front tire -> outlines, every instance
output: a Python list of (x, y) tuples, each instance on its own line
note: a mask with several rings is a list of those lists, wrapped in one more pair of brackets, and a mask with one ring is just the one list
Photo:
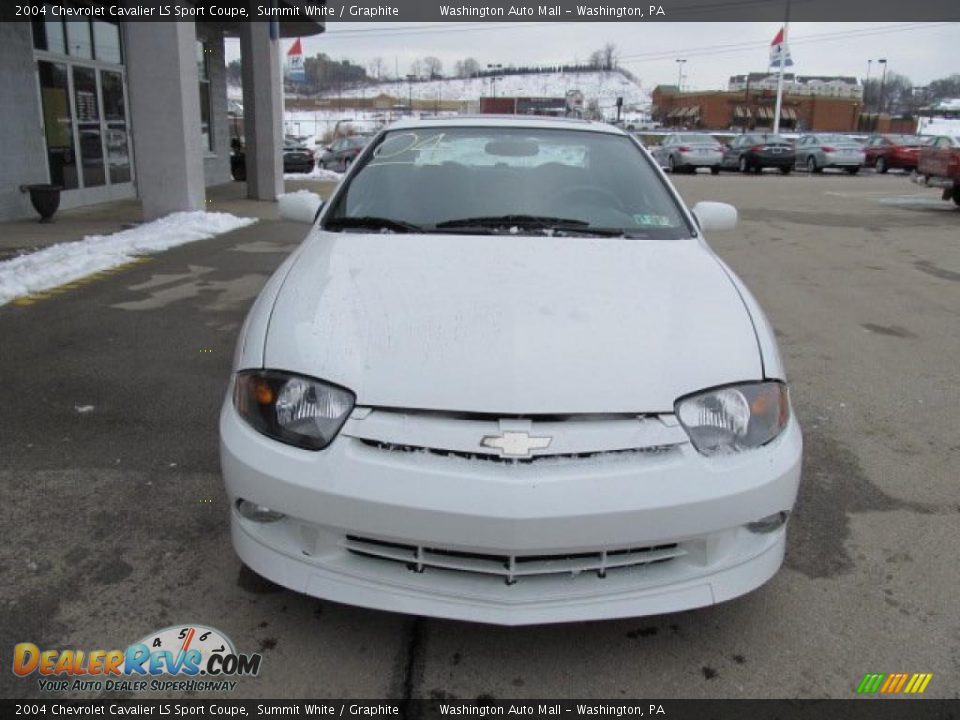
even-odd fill
[(745, 156), (741, 156), (739, 160), (739, 171), (745, 174), (751, 171), (752, 169)]
[(677, 170), (675, 158), (671, 155), (668, 159), (668, 169), (671, 174), (676, 174)]
[(710, 169), (711, 174), (714, 175), (719, 175), (721, 170), (720, 166), (712, 166)]
[(822, 173), (822, 168), (818, 167), (815, 157), (811, 155), (808, 158), (806, 163), (807, 169), (810, 173), (815, 174)]
[(885, 174), (888, 172), (889, 168), (887, 163), (883, 157), (878, 157), (875, 164), (875, 169), (877, 173), (881, 174)]

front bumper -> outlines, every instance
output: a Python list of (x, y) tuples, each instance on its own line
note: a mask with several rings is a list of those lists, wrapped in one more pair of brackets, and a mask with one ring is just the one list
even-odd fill
[[(330, 600), (391, 611), (510, 625), (636, 616), (677, 611), (717, 603), (743, 594), (766, 582), (782, 564), (785, 527), (764, 534), (747, 530), (746, 524), (793, 507), (800, 475), (802, 438), (795, 420), (772, 444), (747, 454), (704, 459), (688, 443), (662, 454), (567, 459), (522, 465), (387, 450), (341, 435), (326, 451), (310, 452), (279, 444), (250, 429), (227, 401), (221, 415), (221, 453), (223, 472), (232, 509), (232, 537), (238, 554), (254, 571), (288, 588)], [(596, 572), (542, 574), (504, 582), (503, 572), (487, 573), (437, 567), (420, 567), (353, 551), (357, 538), (388, 548), (418, 546), (459, 558), (474, 554), (549, 557), (548, 562), (567, 562), (565, 555), (657, 547), (673, 547), (671, 559)], [(242, 517), (234, 507), (240, 497), (288, 515), (275, 523), (257, 523)]]

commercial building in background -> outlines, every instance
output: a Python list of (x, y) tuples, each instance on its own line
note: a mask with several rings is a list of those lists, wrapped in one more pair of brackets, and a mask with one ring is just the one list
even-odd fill
[[(750, 89), (721, 91), (679, 92), (676, 86), (668, 85), (657, 86), (652, 93), (652, 113), (655, 120), (668, 127), (713, 129), (718, 130), (760, 130), (773, 129), (776, 101), (776, 84), (772, 88), (751, 86)], [(785, 92), (781, 109), (780, 129), (788, 131), (856, 131), (861, 129), (862, 100), (857, 97), (841, 97), (813, 94), (789, 94)], [(890, 118), (881, 118), (878, 131), (889, 132)]]
[[(246, 148), (248, 196), (272, 201), (282, 190), (283, 85), (278, 42), (281, 37), (306, 36), (323, 32), (323, 23), (311, 21), (281, 22), (109, 22), (94, 18), (65, 21), (49, 12), (32, 22), (0, 22), (0, 170), (0, 221), (34, 215), (22, 185), (50, 183), (62, 187), (61, 207), (68, 208), (133, 197), (141, 199), (145, 220), (175, 211), (204, 209), (207, 186), (230, 181), (230, 137), (223, 39), (238, 36), (241, 42), (243, 90), (242, 116)], [(87, 8), (110, 4), (99, 0), (61, 0), (60, 5)], [(300, 0), (281, 0), (280, 5), (300, 4)]]

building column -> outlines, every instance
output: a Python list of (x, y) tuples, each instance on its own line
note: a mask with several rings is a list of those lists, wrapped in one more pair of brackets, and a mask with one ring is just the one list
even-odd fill
[(279, 40), (271, 37), (271, 22), (249, 22), (243, 23), (240, 33), (243, 94), (246, 175), (248, 198), (262, 200), (276, 200), (284, 191), (282, 166), (283, 110), (282, 81)]
[(125, 25), (128, 87), (138, 194), (142, 202), (144, 219), (148, 220), (177, 211), (205, 209), (204, 156), (201, 139), (199, 85), (195, 24), (191, 22), (130, 22)]

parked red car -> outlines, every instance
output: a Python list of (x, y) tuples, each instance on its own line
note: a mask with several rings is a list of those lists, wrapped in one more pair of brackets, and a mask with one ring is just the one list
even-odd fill
[(960, 136), (944, 136), (931, 137), (931, 142), (926, 144), (920, 151), (918, 170), (913, 179), (919, 184), (941, 188), (943, 200), (952, 200), (960, 207)]
[(930, 138), (916, 135), (880, 134), (869, 137), (865, 146), (866, 166), (875, 168), (878, 173), (885, 173), (890, 169), (916, 170), (919, 158), (919, 150), (921, 146), (929, 143)]

